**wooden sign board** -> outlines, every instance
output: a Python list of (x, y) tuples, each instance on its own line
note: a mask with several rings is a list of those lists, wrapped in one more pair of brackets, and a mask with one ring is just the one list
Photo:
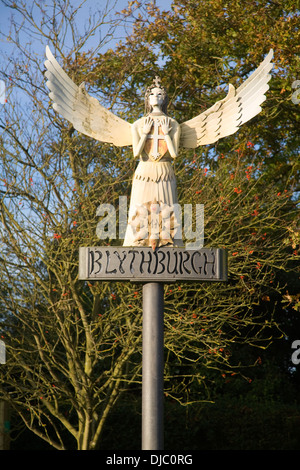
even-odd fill
[(207, 281), (227, 281), (227, 253), (225, 249), (215, 248), (204, 248), (197, 250), (188, 250), (184, 248), (162, 247), (154, 251), (148, 247), (115, 247), (111, 246), (107, 247), (99, 246), (101, 247), (81, 247), (79, 253), (79, 280), (123, 281), (144, 282)]

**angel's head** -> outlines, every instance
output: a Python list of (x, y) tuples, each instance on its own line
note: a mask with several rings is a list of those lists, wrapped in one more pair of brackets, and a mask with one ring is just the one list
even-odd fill
[(167, 114), (168, 101), (168, 97), (166, 89), (161, 85), (161, 80), (157, 75), (154, 80), (152, 85), (147, 88), (145, 95), (145, 115), (149, 114), (152, 110), (154, 105), (158, 106), (164, 114)]

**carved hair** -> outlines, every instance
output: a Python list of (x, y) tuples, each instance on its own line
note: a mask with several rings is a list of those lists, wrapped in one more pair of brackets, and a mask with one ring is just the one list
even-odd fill
[(149, 97), (153, 88), (160, 88), (163, 96), (162, 112), (167, 115), (168, 101), (168, 95), (166, 89), (161, 85), (161, 81), (159, 77), (155, 76), (153, 80), (153, 84), (149, 86), (146, 90), (145, 97), (145, 114), (147, 115), (151, 112), (152, 108), (149, 103)]

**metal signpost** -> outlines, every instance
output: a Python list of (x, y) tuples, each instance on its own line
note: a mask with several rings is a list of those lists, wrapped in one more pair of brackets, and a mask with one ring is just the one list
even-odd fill
[(164, 283), (180, 281), (218, 282), (227, 280), (227, 257), (226, 250), (215, 248), (203, 248), (199, 250), (188, 250), (181, 248), (165, 247), (154, 250), (148, 247), (81, 247), (79, 254), (79, 280), (143, 282), (143, 330), (142, 353), (142, 450), (163, 450), (163, 420), (164, 398), (163, 385), (164, 357)]

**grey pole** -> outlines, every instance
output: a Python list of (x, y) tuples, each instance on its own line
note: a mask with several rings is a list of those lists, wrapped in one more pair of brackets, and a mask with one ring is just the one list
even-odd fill
[(164, 303), (164, 284), (157, 282), (149, 282), (143, 285), (143, 326), (142, 369), (142, 450), (163, 450), (163, 403), (164, 395), (163, 391), (164, 361), (163, 355), (164, 337), (163, 333), (164, 325), (163, 317)]

